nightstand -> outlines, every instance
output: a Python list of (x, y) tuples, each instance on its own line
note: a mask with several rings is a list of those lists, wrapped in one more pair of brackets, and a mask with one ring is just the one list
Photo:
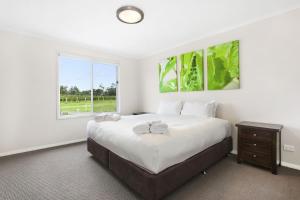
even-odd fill
[(149, 112), (136, 112), (132, 113), (132, 115), (136, 115), (149, 114)]
[[(270, 169), (273, 174), (277, 174), (277, 166), (281, 164), (281, 131), (284, 126), (277, 124), (272, 124), (262, 123), (244, 121), (235, 125), (238, 127), (238, 148), (237, 163), (247, 162), (259, 166)], [(279, 162), (277, 165), (277, 158)]]

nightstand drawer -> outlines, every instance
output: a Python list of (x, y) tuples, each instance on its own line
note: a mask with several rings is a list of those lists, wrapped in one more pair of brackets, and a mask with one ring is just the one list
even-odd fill
[(241, 159), (247, 162), (266, 167), (270, 167), (271, 165), (271, 156), (266, 154), (255, 152), (249, 151), (245, 151), (245, 150), (241, 152)]
[(242, 140), (244, 139), (240, 140), (241, 144), (239, 144), (240, 148), (246, 151), (248, 151), (262, 153), (269, 155), (271, 154), (271, 145), (273, 145), (269, 142), (259, 141), (248, 139), (250, 140)]
[(241, 129), (240, 134), (239, 132), (240, 137), (244, 139), (248, 139), (252, 141), (262, 141), (271, 142), (272, 140), (272, 136), (274, 135), (270, 132), (265, 131), (261, 131), (257, 132), (259, 131), (252, 129)]

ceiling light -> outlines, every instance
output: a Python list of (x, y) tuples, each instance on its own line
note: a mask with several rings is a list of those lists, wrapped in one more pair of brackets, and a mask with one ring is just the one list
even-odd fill
[(122, 6), (124, 7), (120, 7), (117, 11), (117, 18), (122, 22), (129, 24), (134, 24), (138, 23), (142, 21), (144, 17), (144, 14), (142, 10), (136, 7), (132, 6)]

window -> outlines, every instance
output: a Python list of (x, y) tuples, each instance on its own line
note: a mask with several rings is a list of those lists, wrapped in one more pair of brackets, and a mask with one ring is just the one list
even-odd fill
[(68, 116), (76, 116), (102, 112), (118, 112), (117, 89), (118, 84), (117, 75), (118, 68), (116, 64), (110, 64), (98, 62), (93, 60), (68, 56), (59, 56), (58, 60), (59, 68), (59, 98), (58, 107), (59, 117)]

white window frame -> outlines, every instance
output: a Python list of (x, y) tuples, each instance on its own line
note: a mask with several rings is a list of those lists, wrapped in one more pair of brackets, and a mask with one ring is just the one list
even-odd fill
[[(112, 113), (119, 113), (120, 111), (119, 84), (120, 86), (119, 77), (119, 62), (114, 61), (105, 59), (88, 56), (72, 54), (62, 53), (57, 53), (57, 68), (56, 66), (57, 72), (57, 81), (56, 79), (57, 85), (57, 89), (56, 87), (57, 95), (57, 99), (56, 97), (57, 105), (57, 112), (56, 110), (57, 115), (57, 119), (70, 119), (74, 118), (91, 117), (96, 115), (97, 113), (93, 111), (93, 82), (93, 65), (96, 64), (106, 64), (115, 65), (116, 67), (116, 86), (117, 84), (116, 91), (116, 112), (109, 112)], [(90, 69), (91, 73), (90, 78), (91, 76), (91, 106), (92, 112), (73, 114), (75, 115), (61, 115), (60, 110), (60, 78), (59, 80), (60, 75), (60, 71), (59, 60), (60, 56), (61, 56), (72, 59), (77, 59), (86, 60), (90, 62), (91, 64)]]

